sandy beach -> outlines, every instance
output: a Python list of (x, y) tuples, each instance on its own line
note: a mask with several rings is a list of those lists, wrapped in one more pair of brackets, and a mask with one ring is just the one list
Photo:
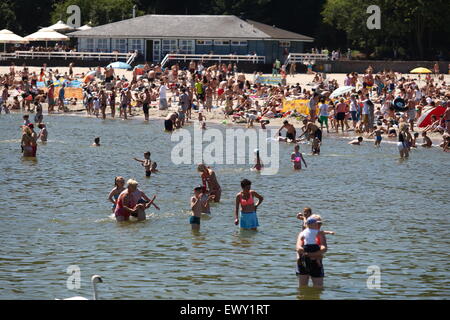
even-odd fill
[[(203, 114), (206, 119), (205, 123), (219, 124), (229, 126), (247, 127), (245, 123), (234, 122), (230, 119), (225, 119), (222, 107), (213, 106), (213, 110), (209, 112), (204, 111)], [(152, 103), (149, 109), (149, 116), (150, 120), (165, 119), (169, 113), (177, 111), (178, 107), (178, 102), (172, 103), (167, 110), (159, 110), (158, 105), (158, 101)], [(303, 88), (309, 89), (313, 88), (312, 81), (315, 74), (296, 74), (293, 76), (287, 76), (287, 85), (294, 85), (298, 84)], [(87, 114), (81, 101), (78, 101), (76, 105), (67, 105), (69, 112), (51, 113), (53, 114), (82, 116), (83, 117), (95, 118), (95, 116)], [(289, 117), (285, 118), (271, 118), (267, 128), (280, 128), (286, 119), (296, 127), (299, 128), (302, 126), (301, 119), (294, 117)], [(142, 110), (132, 106), (132, 116), (128, 119), (133, 119), (144, 120), (144, 115)], [(341, 86), (345, 78), (346, 74), (333, 73), (327, 74), (327, 78), (336, 80)], [(95, 68), (79, 67), (74, 67), (73, 72), (76, 77), (81, 77), (81, 74), (85, 74)], [(121, 69), (115, 69), (115, 74), (121, 77), (124, 76), (131, 81), (133, 72)], [(437, 133), (428, 134), (434, 143), (440, 143), (442, 139), (441, 135)], [(69, 73), (69, 67), (53, 67), (53, 71), (58, 70), (59, 74)], [(198, 117), (198, 111), (193, 110), (191, 122), (196, 122)], [(38, 74), (41, 67), (29, 67), (30, 73), (36, 72)], [(254, 74), (245, 74), (246, 79), (253, 83)], [(0, 74), (9, 72), (9, 67), (0, 67)], [(48, 107), (47, 103), (43, 103), (44, 114), (47, 114)], [(450, 75), (445, 75), (445, 81), (450, 82)], [(328, 134), (324, 132), (324, 135), (337, 135), (332, 131)], [(254, 123), (255, 128), (260, 127), (259, 123)], [(107, 106), (107, 117), (111, 118), (108, 112), (109, 108)], [(409, 75), (412, 78), (417, 78), (417, 75)], [(171, 98), (171, 94), (168, 90), (168, 98)], [(20, 70), (20, 67), (16, 66), (16, 70)], [(264, 76), (270, 76), (270, 74), (264, 74)], [(263, 99), (257, 99), (262, 103)], [(117, 120), (123, 120), (118, 117), (116, 117)], [(421, 128), (415, 128), (420, 132)], [(348, 131), (352, 137), (352, 131)], [(401, 74), (406, 77), (408, 74)], [(369, 134), (364, 134), (361, 136), (366, 136)]]

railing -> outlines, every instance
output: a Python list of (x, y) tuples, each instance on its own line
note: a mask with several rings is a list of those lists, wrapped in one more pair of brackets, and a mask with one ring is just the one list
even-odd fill
[(329, 58), (327, 54), (323, 54), (303, 53), (290, 53), (287, 58), (285, 64), (286, 66), (290, 63), (303, 63), (306, 61), (312, 61), (329, 60)]
[(50, 59), (54, 58), (65, 59), (65, 60), (69, 59), (92, 60), (111, 60), (115, 59), (116, 61), (120, 59), (129, 60), (136, 53), (113, 53), (91, 52), (46, 52), (24, 51), (16, 51), (13, 53), (0, 53), (0, 59), (10, 59), (25, 58), (29, 59), (40, 58), (46, 58)]
[(135, 52), (131, 54), (131, 56), (127, 59), (126, 63), (130, 65), (132, 64), (134, 60), (137, 56), (138, 55), (136, 51)]
[(166, 63), (172, 60), (182, 61), (186, 62), (187, 61), (218, 61), (219, 63), (224, 62), (239, 62), (246, 61), (254, 63), (265, 63), (265, 56), (247, 55), (226, 55), (204, 54), (167, 54), (161, 62), (161, 66), (164, 67)]
[(0, 53), (0, 62), (1, 60), (14, 59), (15, 57), (15, 53)]

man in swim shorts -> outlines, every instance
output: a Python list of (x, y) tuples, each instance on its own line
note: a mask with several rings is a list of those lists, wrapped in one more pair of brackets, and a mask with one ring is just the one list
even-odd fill
[(288, 139), (295, 142), (296, 136), (296, 131), (294, 126), (287, 121), (289, 120), (285, 120), (283, 123), (283, 126), (279, 129), (278, 134), (280, 137), (281, 133), (280, 133), (282, 129), (286, 129), (287, 130), (286, 135), (286, 143)]

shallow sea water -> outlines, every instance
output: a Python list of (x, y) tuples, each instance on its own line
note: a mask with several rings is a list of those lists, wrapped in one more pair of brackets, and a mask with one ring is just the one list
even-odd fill
[[(170, 142), (170, 135), (162, 131), (162, 121), (151, 121), (147, 124), (140, 120), (105, 120), (68, 116), (45, 116), (49, 134), (48, 144), (39, 146), (37, 160), (22, 159), (20, 151), (20, 134), (21, 114), (2, 115), (0, 119), (0, 200), (4, 207), (0, 222), (0, 299), (53, 299), (80, 295), (91, 297), (90, 276), (100, 274), (105, 282), (98, 285), (99, 297), (105, 299), (444, 299), (450, 298), (449, 273), (449, 155), (437, 148), (411, 151), (410, 160), (400, 161), (395, 143), (382, 142), (382, 148), (374, 148), (370, 141), (359, 147), (348, 145), (345, 139), (325, 137), (320, 156), (309, 156), (310, 146), (301, 145), (309, 168), (300, 172), (293, 172), (289, 160), (293, 145), (280, 144), (280, 169), (277, 175), (265, 176), (249, 170), (252, 165), (213, 165), (223, 190), (221, 203), (212, 207), (212, 218), (202, 220), (200, 234), (192, 234), (189, 223), (189, 201), (193, 187), (202, 182), (193, 165), (174, 165), (170, 160), (171, 151), (176, 142)], [(294, 215), (308, 205), (325, 220), (323, 229), (335, 231), (336, 235), (327, 236), (329, 251), (323, 261), (325, 269), (325, 286), (323, 290), (299, 289), (295, 271), (295, 244), (300, 225)], [(141, 189), (150, 196), (156, 193), (161, 211), (147, 210), (149, 220), (139, 223), (116, 223), (111, 214), (110, 204), (106, 199), (117, 175), (138, 179)], [(266, 198), (258, 211), (260, 226), (259, 231), (240, 231), (233, 223), (234, 197), (239, 190), (242, 177), (253, 181), (252, 187)], [(157, 161), (160, 172), (147, 179), (141, 165), (133, 160), (148, 150), (152, 151), (152, 160)], [(81, 271), (81, 289), (69, 290), (66, 286), (69, 265), (78, 265)], [(367, 289), (368, 267), (376, 265), (381, 269), (381, 289)], [(101, 148), (90, 147), (95, 136), (101, 136)]]

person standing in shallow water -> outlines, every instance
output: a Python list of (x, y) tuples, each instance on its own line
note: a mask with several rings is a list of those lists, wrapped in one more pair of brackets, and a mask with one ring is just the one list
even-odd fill
[[(238, 225), (240, 222), (240, 228), (245, 229), (257, 230), (257, 228), (259, 225), (257, 216), (256, 211), (259, 206), (263, 201), (264, 198), (255, 191), (251, 189), (251, 181), (244, 179), (241, 182), (242, 191), (236, 195), (235, 220), (235, 225)], [(258, 199), (258, 203), (255, 203), (254, 197)], [(238, 213), (241, 207), (240, 216)]]
[(221, 197), (221, 188), (217, 180), (217, 178), (215, 172), (210, 168), (203, 164), (199, 164), (197, 168), (198, 172), (200, 172), (204, 188), (204, 192), (205, 194), (207, 189), (208, 190), (210, 195), (214, 195), (214, 202), (219, 202)]

